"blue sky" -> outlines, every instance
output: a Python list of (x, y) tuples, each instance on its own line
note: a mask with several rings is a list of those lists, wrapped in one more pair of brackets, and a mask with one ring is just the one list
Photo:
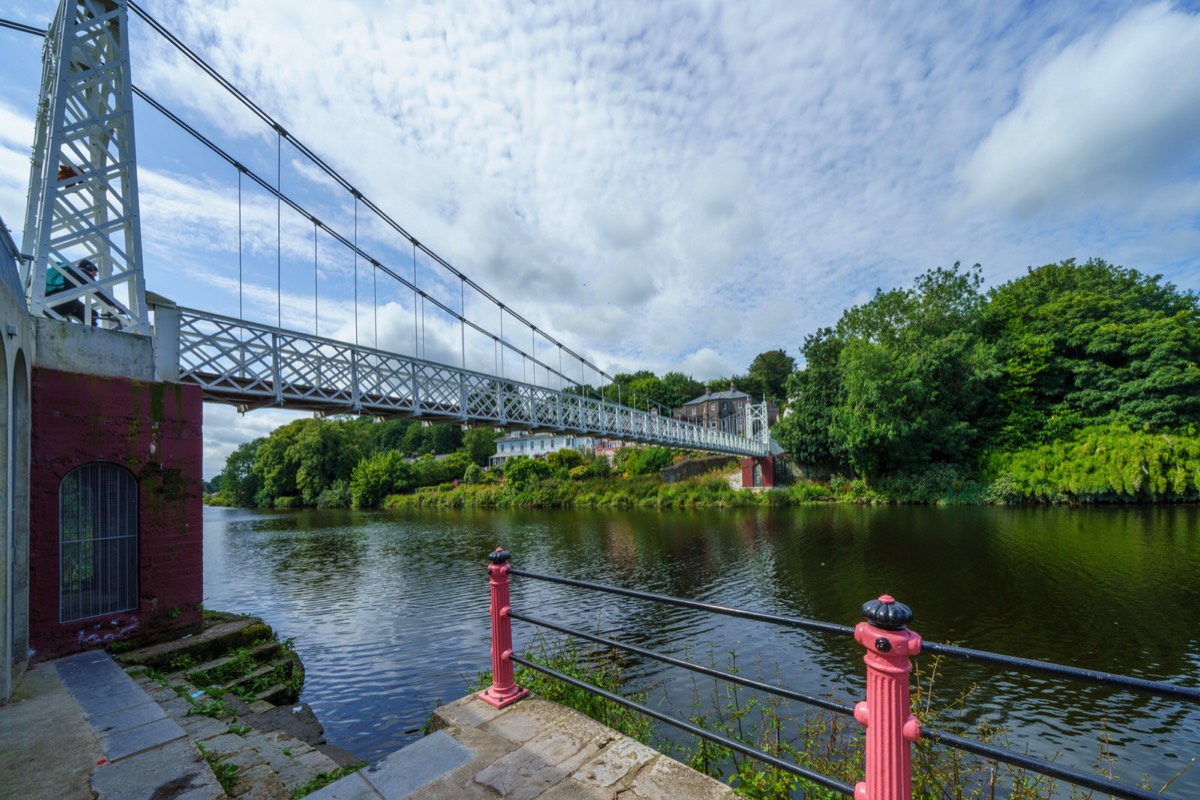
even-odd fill
[[(1200, 11), (1195, 4), (1145, 3), (549, 2), (545, 3), (144, 2), (155, 16), (422, 241), (520, 313), (608, 370), (681, 370), (701, 379), (744, 370), (756, 352), (781, 347), (796, 357), (804, 337), (881, 288), (904, 286), (930, 267), (979, 262), (993, 287), (1048, 261), (1096, 256), (1200, 290)], [(236, 173), (139, 102), (136, 118), (148, 289), (186, 304), (245, 317), (354, 339), (354, 259), (318, 235), (315, 277), (312, 225), (285, 213), (277, 242), (275, 201), (244, 186), (239, 240)], [(275, 136), (134, 18), (133, 81), (272, 181), (277, 157)], [(40, 63), (40, 39), (0, 28), (0, 215), (20, 239)], [(359, 340), (412, 352), (412, 297), (359, 267)], [(341, 231), (354, 229), (353, 202), (285, 146), (279, 153), (282, 185)], [(215, 473), (232, 447), (281, 423), (282, 414), (206, 407), (206, 476)], [(359, 216), (360, 243), (398, 271), (412, 271), (412, 253), (380, 224)], [(425, 354), (462, 359), (458, 324), (431, 313), (426, 317)], [(44, 27), (54, 12), (51, 1), (0, 0), (0, 17)], [(460, 286), (420, 259), (421, 283), (457, 309)], [(494, 366), (492, 346), (468, 341), (469, 366)], [(469, 294), (466, 308), (495, 329), (498, 314)], [(276, 266), (285, 293), (276, 300)]]

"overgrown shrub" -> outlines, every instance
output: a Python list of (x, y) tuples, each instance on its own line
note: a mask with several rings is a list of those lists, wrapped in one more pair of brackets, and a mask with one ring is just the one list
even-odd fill
[(329, 487), (320, 493), (316, 502), (317, 508), (349, 508), (354, 497), (349, 482), (345, 480), (337, 480)]

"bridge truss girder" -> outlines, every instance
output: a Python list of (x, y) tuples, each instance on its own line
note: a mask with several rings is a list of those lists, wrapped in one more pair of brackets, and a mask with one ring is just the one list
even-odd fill
[[(79, 300), (84, 323), (149, 335), (149, 320), (145, 300), (134, 134), (126, 0), (61, 0), (43, 51), (43, 71), (22, 248), (34, 258), (23, 269), (22, 279), (32, 315), (64, 319), (64, 305)], [(56, 269), (65, 278), (65, 291), (46, 297), (47, 270)], [(89, 280), (78, 265), (86, 258), (99, 268), (95, 280)]]
[(156, 311), (156, 339), (178, 329), (178, 341), (155, 342), (163, 356), (178, 354), (178, 363), (160, 367), (160, 377), (201, 386), (205, 400), (235, 404), (242, 410), (270, 407), (415, 419), (499, 427), (571, 431), (579, 434), (745, 456), (766, 456), (770, 451), (765, 425), (752, 438), (716, 428), (710, 428), (580, 395), (374, 349), (190, 309), (159, 306)]

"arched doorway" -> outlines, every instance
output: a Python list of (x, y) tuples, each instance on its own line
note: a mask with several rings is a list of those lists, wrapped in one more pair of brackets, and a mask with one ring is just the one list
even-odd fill
[(132, 610), (138, 608), (138, 483), (134, 475), (120, 465), (104, 462), (94, 462), (79, 466), (65, 475), (59, 486), (59, 622), (67, 622)]

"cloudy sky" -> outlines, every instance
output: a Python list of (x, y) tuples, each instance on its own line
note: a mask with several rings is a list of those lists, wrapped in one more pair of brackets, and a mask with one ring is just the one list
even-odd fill
[[(980, 263), (993, 287), (1047, 262), (1096, 256), (1200, 290), (1200, 3), (557, 2), (247, 2), (141, 0), (141, 5), (414, 236), (536, 326), (611, 372), (680, 370), (701, 379), (743, 371), (757, 352), (782, 347), (795, 357), (805, 336), (881, 288), (905, 286), (928, 267)], [(496, 346), (428, 306), (422, 326), (410, 291), (355, 259), (348, 251), (244, 180), (240, 203), (236, 172), (139, 100), (136, 123), (148, 289), (187, 305), (394, 349), (496, 370)], [(412, 248), (355, 202), (132, 14), (134, 82), (345, 236), (395, 272), (413, 276)], [(42, 40), (0, 28), (0, 217), (21, 238)], [(217, 472), (230, 448), (287, 420), (281, 412), (253, 412), (242, 419), (225, 407), (206, 406), (206, 477)], [(417, 281), (441, 301), (499, 334), (501, 312), (422, 255), (417, 258)], [(45, 27), (55, 6), (46, 0), (0, 0), (0, 17)], [(506, 317), (504, 336), (556, 367), (556, 348)], [(527, 365), (510, 353), (500, 370), (520, 378)]]

